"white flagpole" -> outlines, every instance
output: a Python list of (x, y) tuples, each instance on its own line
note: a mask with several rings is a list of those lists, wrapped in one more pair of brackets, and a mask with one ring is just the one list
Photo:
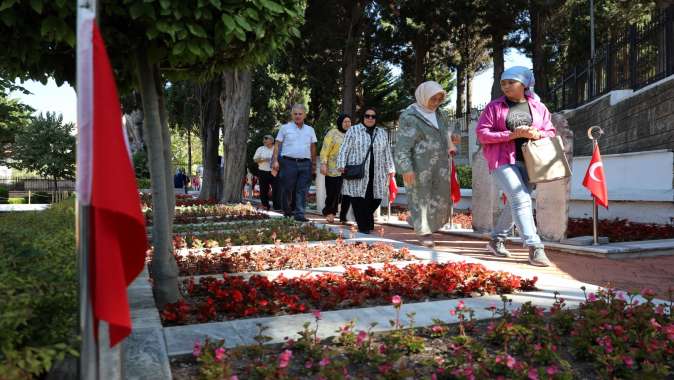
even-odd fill
[(98, 369), (98, 352), (94, 334), (94, 323), (90, 291), (89, 266), (90, 239), (91, 163), (92, 132), (93, 78), (93, 50), (91, 45), (94, 19), (96, 8), (96, 1), (78, 0), (77, 17), (77, 78), (78, 112), (77, 199), (77, 212), (76, 231), (79, 268), (80, 329), (82, 339), (79, 362), (79, 379), (94, 380), (99, 378)]

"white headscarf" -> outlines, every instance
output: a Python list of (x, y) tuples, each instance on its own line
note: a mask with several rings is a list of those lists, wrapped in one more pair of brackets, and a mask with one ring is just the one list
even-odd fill
[(441, 93), (445, 96), (447, 95), (445, 91), (440, 84), (434, 81), (427, 81), (422, 83), (416, 88), (415, 92), (416, 104), (427, 112), (432, 112), (436, 111), (428, 108), (428, 103), (430, 99), (436, 94)]
[(503, 72), (501, 76), (501, 80), (515, 80), (521, 82), (526, 89), (524, 93), (540, 101), (540, 97), (534, 92), (535, 79), (532, 70), (522, 66), (513, 66)]
[(446, 97), (446, 92), (441, 85), (434, 81), (427, 81), (420, 84), (415, 91), (416, 103), (413, 105), (421, 115), (431, 123), (435, 128), (439, 128), (436, 115), (435, 114), (435, 110), (431, 110), (428, 106), (429, 100), (438, 93), (442, 93)]

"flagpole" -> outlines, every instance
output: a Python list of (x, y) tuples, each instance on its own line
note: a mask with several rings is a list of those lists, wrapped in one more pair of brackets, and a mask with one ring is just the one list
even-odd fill
[(454, 230), (454, 225), (453, 221), (454, 217), (454, 203), (452, 195), (453, 193), (452, 185), (453, 179), (452, 166), (453, 168), (453, 156), (450, 152), (450, 178), (449, 182), (450, 198), (450, 216), (449, 220), (450, 224), (450, 230)]
[[(98, 351), (94, 333), (94, 322), (90, 291), (90, 285), (89, 270), (90, 266), (89, 255), (91, 245), (90, 238), (91, 211), (90, 198), (83, 202), (81, 191), (76, 198), (77, 211), (76, 218), (76, 228), (79, 274), (79, 294), (81, 345), (79, 361), (79, 379), (88, 380), (94, 380), (99, 379), (98, 366)], [(96, 0), (78, 0), (78, 37), (80, 33), (80, 11), (87, 10), (96, 13)], [(86, 79), (79, 77), (83, 74), (79, 68), (84, 57), (80, 56), (80, 51), (78, 48), (78, 96), (91, 96), (90, 91), (81, 91)], [(78, 124), (84, 122), (78, 117)], [(79, 133), (78, 144), (81, 144)], [(78, 129), (83, 126), (79, 124)]]
[[(592, 208), (593, 228), (593, 245), (599, 245), (598, 236), (598, 206), (596, 198), (593, 194), (592, 196), (593, 204)], [(603, 134), (603, 130), (598, 126), (592, 126), (587, 130), (588, 138), (592, 140), (593, 144), (593, 152), (598, 146), (598, 138)], [(592, 133), (598, 131), (598, 135), (596, 138)]]

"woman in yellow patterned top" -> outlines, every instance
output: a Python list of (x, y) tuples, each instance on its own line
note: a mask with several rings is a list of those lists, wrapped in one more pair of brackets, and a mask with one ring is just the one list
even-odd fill
[(326, 198), (324, 207), (322, 213), (326, 218), (329, 223), (333, 223), (336, 212), (341, 200), (340, 222), (346, 223), (346, 218), (350, 203), (348, 196), (341, 195), (342, 179), (341, 172), (337, 170), (337, 158), (346, 132), (351, 126), (351, 117), (341, 113), (337, 120), (337, 128), (331, 129), (324, 138), (320, 156), (321, 165), (320, 170), (325, 177)]

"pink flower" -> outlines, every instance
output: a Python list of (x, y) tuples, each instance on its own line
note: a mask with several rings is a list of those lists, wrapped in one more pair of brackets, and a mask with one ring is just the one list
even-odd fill
[(495, 361), (496, 364), (500, 364), (503, 361), (502, 356), (496, 356)]
[(595, 294), (596, 293), (592, 293), (592, 292), (588, 294), (588, 298), (587, 296), (589, 302), (593, 302), (597, 301), (597, 298)]
[(288, 350), (284, 350), (279, 356), (279, 368), (286, 368), (288, 365), (292, 357), (292, 351)]
[(538, 343), (537, 342), (534, 346), (534, 350), (537, 352), (541, 350), (542, 349), (542, 345)]
[(320, 310), (314, 310), (312, 313), (312, 314), (316, 320), (320, 320), (321, 318), (321, 314)]
[(509, 355), (507, 355), (507, 359), (506, 364), (508, 368), (512, 369), (515, 367), (516, 363), (516, 359), (513, 357)]
[(230, 377), (230, 380), (239, 380), (238, 376), (234, 375)]
[(625, 292), (621, 291), (617, 291), (619, 292), (616, 292), (616, 297), (617, 299), (622, 301), (626, 301), (626, 297)]
[(651, 318), (650, 322), (651, 326), (655, 328), (656, 329), (660, 329), (662, 326), (654, 319), (656, 318)]
[(431, 329), (432, 332), (438, 334), (443, 332), (443, 327), (438, 325), (433, 325)]
[(537, 368), (530, 368), (528, 372), (528, 379), (531, 380), (539, 380)]
[(215, 350), (215, 360), (218, 362), (222, 361), (224, 358), (225, 353), (225, 349), (222, 347), (221, 347)]
[(437, 380), (437, 376), (434, 372), (431, 376), (431, 380)]
[(331, 361), (330, 360), (328, 357), (324, 357), (319, 363), (320, 366), (323, 367), (324, 367), (330, 364)]
[(452, 309), (449, 311), (450, 315), (455, 316), (456, 314), (456, 310), (454, 309)]
[(457, 310), (463, 310), (465, 306), (464, 302), (465, 301), (461, 300), (456, 307)]
[(634, 361), (632, 357), (628, 356), (624, 356), (623, 359), (623, 361), (628, 368), (633, 368), (634, 364)]
[(201, 355), (202, 352), (201, 347), (200, 341), (197, 339), (194, 344), (193, 349), (193, 353), (192, 351), (193, 356), (197, 357)]
[(382, 353), (382, 355), (386, 353), (387, 347), (385, 344), (380, 344), (379, 346), (379, 350), (378, 350), (381, 355)]
[(392, 368), (392, 365), (388, 363), (383, 363), (385, 364), (381, 364), (378, 368), (379, 372), (383, 374), (387, 374)]
[(550, 376), (554, 376), (557, 372), (558, 374), (558, 370), (556, 366), (550, 366), (546, 368), (546, 373)]
[(650, 288), (646, 288), (641, 291), (641, 295), (645, 298), (650, 299), (654, 298), (656, 294), (654, 290)]
[(394, 295), (391, 300), (392, 304), (397, 307), (399, 307), (402, 303), (402, 298), (398, 295)]
[(305, 368), (309, 369), (313, 367), (313, 361), (311, 360), (307, 360), (305, 363)]
[(366, 340), (368, 336), (367, 332), (360, 330), (358, 334), (357, 333), (357, 338), (356, 342), (359, 346), (360, 345)]

